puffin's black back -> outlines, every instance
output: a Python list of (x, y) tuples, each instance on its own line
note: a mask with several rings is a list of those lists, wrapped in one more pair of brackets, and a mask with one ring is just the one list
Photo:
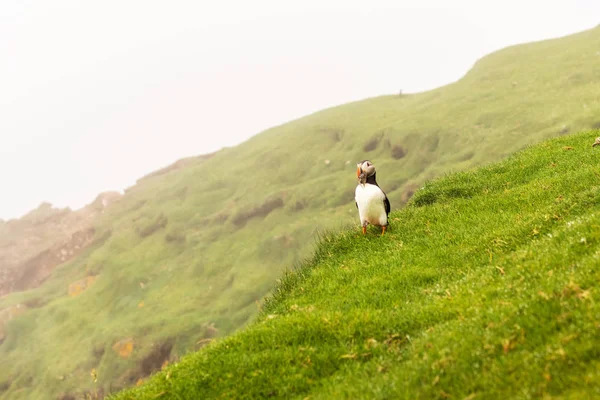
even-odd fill
[(391, 210), (391, 206), (388, 198), (384, 191), (381, 189), (377, 183), (376, 178), (376, 171), (374, 174), (368, 177), (367, 178), (366, 183), (368, 183), (376, 186), (380, 188), (384, 194), (385, 198), (384, 199), (384, 205), (386, 213), (389, 217), (389, 214)]

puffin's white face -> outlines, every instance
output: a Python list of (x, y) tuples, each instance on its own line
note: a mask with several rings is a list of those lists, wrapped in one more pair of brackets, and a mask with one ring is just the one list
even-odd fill
[(370, 161), (366, 160), (362, 162), (357, 164), (357, 177), (359, 181), (359, 183), (364, 185), (365, 184), (368, 177), (373, 175), (375, 172), (375, 167)]

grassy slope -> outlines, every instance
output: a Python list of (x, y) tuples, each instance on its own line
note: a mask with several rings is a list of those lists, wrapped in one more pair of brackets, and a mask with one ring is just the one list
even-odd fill
[(600, 132), (590, 132), (544, 142), (495, 165), (453, 175), (428, 183), (403, 210), (392, 213), (393, 231), (381, 238), (374, 228), (365, 238), (356, 230), (329, 235), (321, 243), (313, 260), (287, 275), (275, 290), (257, 321), (248, 328), (197, 353), (166, 369), (140, 388), (118, 394), (114, 399), (251, 398), (271, 397), (292, 398), (499, 398), (596, 398), (600, 396), (600, 304), (599, 299), (600, 265), (600, 153), (589, 145)]
[[(140, 181), (97, 223), (98, 241), (86, 254), (56, 270), (52, 278), (38, 289), (0, 299), (0, 309), (22, 302), (44, 305), (15, 318), (7, 327), (8, 337), (0, 347), (0, 358), (5, 366), (0, 371), (0, 395), (4, 398), (46, 398), (62, 392), (74, 392), (95, 387), (89, 373), (93, 367), (98, 373), (98, 387), (107, 390), (133, 384), (142, 373), (139, 364), (161, 344), (173, 344), (172, 357), (199, 348), (202, 338), (229, 334), (248, 322), (258, 311), (257, 305), (283, 270), (311, 253), (316, 230), (356, 224), (353, 196), (355, 161), (367, 157), (376, 162), (381, 182), (395, 208), (427, 179), (502, 158), (530, 143), (573, 130), (587, 129), (600, 122), (600, 58), (597, 46), (600, 28), (564, 38), (508, 48), (480, 60), (462, 80), (439, 89), (416, 95), (378, 97), (329, 109), (263, 132), (242, 145), (225, 150), (208, 159), (193, 161), (183, 168)], [(89, 275), (99, 275), (93, 286), (76, 298), (66, 296), (68, 284)], [(132, 337), (136, 344), (129, 359), (121, 359), (111, 348), (118, 340)], [(398, 160), (392, 156), (393, 146), (402, 146), (406, 155)]]

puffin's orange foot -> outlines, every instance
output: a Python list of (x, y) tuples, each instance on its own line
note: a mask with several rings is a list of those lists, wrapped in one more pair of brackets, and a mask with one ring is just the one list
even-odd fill
[(365, 225), (364, 227), (363, 225), (362, 230), (363, 235), (367, 234), (366, 233), (366, 229), (367, 229)]
[(388, 226), (382, 226), (382, 231), (381, 236), (383, 236), (385, 234), (387, 227)]

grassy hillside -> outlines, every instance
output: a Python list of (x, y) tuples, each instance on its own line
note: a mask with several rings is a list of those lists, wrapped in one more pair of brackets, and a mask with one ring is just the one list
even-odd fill
[(521, 152), (499, 164), (452, 175), (426, 184), (403, 210), (392, 213), (393, 231), (381, 238), (375, 228), (365, 237), (356, 229), (325, 236), (312, 260), (286, 275), (264, 307), (258, 320), (246, 329), (182, 360), (179, 364), (167, 368), (142, 387), (116, 395), (113, 399), (288, 398), (377, 398), (438, 399), (455, 398), (600, 398), (600, 303), (598, 299), (600, 276), (600, 152), (590, 146), (599, 131), (552, 140)]
[(358, 223), (353, 201), (355, 160), (369, 158), (377, 164), (379, 181), (390, 197), (393, 209), (399, 208), (424, 181), (444, 174), (498, 160), (531, 143), (600, 125), (600, 56), (598, 52), (599, 28), (560, 39), (512, 47), (485, 57), (459, 82), (422, 94), (378, 97), (329, 109), (263, 132), (240, 146), (226, 149), (209, 157), (193, 158), (141, 180), (96, 221), (94, 246), (61, 267), (40, 288), (0, 298), (0, 313), (26, 303), (32, 306), (5, 325), (6, 338), (0, 345), (0, 395), (3, 399), (48, 398), (91, 391), (108, 392), (132, 384), (173, 359), (205, 345), (211, 338), (230, 334), (249, 322), (258, 312), (262, 297), (268, 293), (283, 270), (313, 253), (315, 233), (323, 229), (336, 229)]

